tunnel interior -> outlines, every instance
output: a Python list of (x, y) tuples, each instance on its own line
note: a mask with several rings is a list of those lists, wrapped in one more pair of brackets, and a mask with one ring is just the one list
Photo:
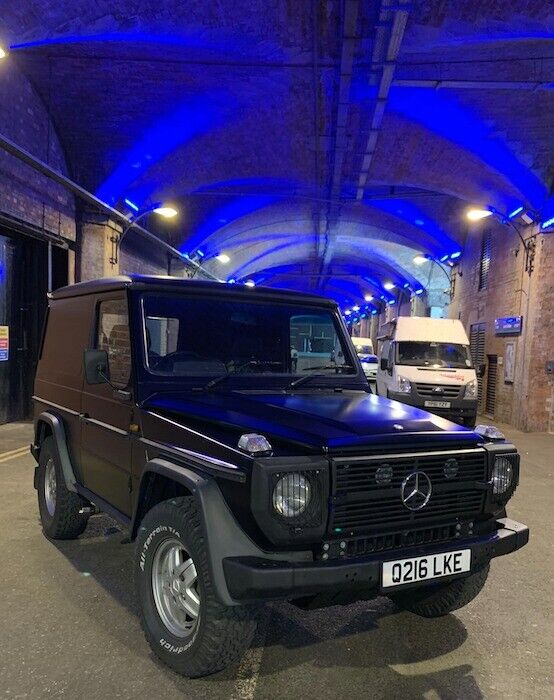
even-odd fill
[[(0, 148), (0, 234), (8, 236), (36, 234), (48, 245), (68, 251), (68, 281), (132, 272), (207, 277), (231, 284), (261, 285), (322, 294), (336, 300), (353, 335), (377, 337), (381, 325), (400, 314), (460, 318), (470, 333), (485, 325), (485, 360), (507, 354), (493, 327), (496, 317), (526, 316), (523, 334), (515, 338), (521, 374), (514, 383), (502, 383), (492, 414), (518, 425), (552, 425), (552, 395), (546, 371), (545, 339), (553, 332), (543, 305), (551, 291), (553, 214), (553, 14), (542, 1), (517, 0), (504, 8), (493, 2), (425, 0), (365, 3), (355, 0), (263, 4), (248, 2), (138, 2), (130, 15), (128, 3), (44, 2), (7, 3), (0, 20), (1, 135), (118, 212), (120, 219)], [(161, 248), (135, 230), (126, 233), (118, 257), (113, 240), (138, 212), (143, 226), (168, 246)], [(524, 404), (539, 382), (541, 393), (532, 414), (522, 416), (515, 386), (525, 387)], [(161, 202), (180, 212), (172, 221), (147, 212)], [(468, 209), (485, 211), (484, 219), (468, 221)], [(478, 270), (490, 268), (485, 286)]]

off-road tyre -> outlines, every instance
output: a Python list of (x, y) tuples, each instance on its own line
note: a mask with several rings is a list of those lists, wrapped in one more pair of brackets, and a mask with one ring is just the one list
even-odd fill
[[(255, 631), (258, 606), (224, 606), (216, 597), (210, 573), (202, 523), (193, 497), (176, 497), (163, 502), (153, 507), (146, 515), (140, 525), (137, 537), (134, 563), (136, 592), (139, 604), (141, 625), (151, 649), (165, 663), (180, 674), (191, 678), (213, 674), (237, 662), (251, 642)], [(200, 612), (193, 630), (188, 637), (176, 636), (168, 628), (160, 616), (154, 597), (153, 570), (157, 551), (162, 549), (170, 541), (179, 541), (194, 563), (197, 576), (197, 589), (200, 600)]]
[(389, 594), (390, 599), (399, 607), (422, 617), (433, 618), (444, 616), (470, 603), (481, 591), (488, 577), (490, 565), (465, 578), (455, 580), (448, 583), (433, 584), (419, 588)]
[[(51, 539), (74, 539), (84, 532), (87, 525), (89, 514), (79, 512), (86, 504), (78, 494), (67, 489), (62, 469), (58, 461), (53, 437), (47, 437), (42, 443), (40, 451), (38, 469), (38, 501), (40, 517), (44, 534)], [(49, 469), (53, 469), (55, 476), (55, 503), (53, 507), (53, 513), (49, 511), (46, 494), (45, 483)], [(50, 511), (53, 505), (50, 501)]]

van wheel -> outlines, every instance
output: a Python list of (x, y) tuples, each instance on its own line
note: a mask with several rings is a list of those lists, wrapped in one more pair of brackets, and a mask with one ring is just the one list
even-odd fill
[(79, 495), (67, 489), (61, 467), (58, 462), (52, 436), (42, 442), (39, 459), (38, 474), (38, 500), (40, 516), (44, 533), (51, 539), (75, 539), (85, 530), (89, 516), (79, 512), (85, 504)]
[(489, 573), (490, 565), (467, 577), (446, 583), (429, 585), (405, 591), (391, 593), (389, 597), (397, 606), (420, 616), (430, 618), (440, 617), (450, 613), (470, 603), (481, 591), (486, 582)]
[(225, 606), (218, 601), (213, 588), (200, 518), (193, 497), (179, 497), (160, 503), (149, 511), (140, 525), (135, 554), (135, 581), (140, 610), (141, 623), (147, 640), (155, 654), (174, 670), (188, 677), (198, 677), (215, 673), (238, 661), (252, 640), (256, 627), (255, 606)]

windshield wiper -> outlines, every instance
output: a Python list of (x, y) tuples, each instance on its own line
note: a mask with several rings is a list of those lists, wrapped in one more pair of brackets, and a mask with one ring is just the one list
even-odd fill
[(277, 365), (281, 366), (281, 363), (277, 361), (251, 359), (242, 363), (235, 368), (234, 371), (214, 378), (201, 387), (200, 390), (209, 390), (231, 377), (240, 374), (241, 371), (247, 367), (254, 365), (255, 366)]
[[(333, 369), (337, 370), (348, 369), (353, 369), (353, 366), (348, 364), (338, 365), (331, 364), (329, 365), (324, 365), (307, 368), (310, 370)], [(336, 372), (337, 374), (341, 374), (343, 372)], [(325, 375), (323, 376), (327, 376), (329, 375)]]
[(327, 377), (328, 375), (320, 373), (314, 374), (308, 374), (299, 378), (294, 380), (287, 385), (287, 389), (292, 389), (302, 385), (312, 379), (315, 378)]
[[(307, 374), (296, 379), (287, 385), (287, 389), (292, 389), (302, 385), (307, 382), (313, 378), (326, 378), (333, 375), (318, 373), (314, 374)], [(343, 365), (324, 365), (310, 368), (311, 370), (318, 369), (353, 369), (352, 365), (345, 364)], [(335, 374), (340, 374), (343, 372), (338, 372)]]

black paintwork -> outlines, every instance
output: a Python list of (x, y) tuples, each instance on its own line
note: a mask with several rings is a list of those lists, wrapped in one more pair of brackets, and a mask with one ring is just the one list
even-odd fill
[[(65, 406), (71, 401), (72, 413), (57, 408), (66, 426), (72, 462), (84, 468), (75, 470), (77, 481), (130, 520), (149, 493), (144, 475), (149, 462), (160, 457), (176, 465), (176, 474), (180, 464), (215, 479), (242, 530), (267, 550), (278, 541), (283, 543), (283, 532), (272, 540), (253, 515), (253, 498), (267, 503), (267, 495), (251, 492), (254, 457), (238, 450), (238, 437), (245, 432), (261, 432), (271, 441), (275, 458), (307, 455), (324, 457), (326, 479), (331, 482), (331, 457), (339, 455), (420, 451), (476, 447), (483, 442), (474, 432), (416, 408), (373, 395), (351, 345), (334, 302), (311, 295), (261, 288), (251, 289), (214, 283), (133, 276), (84, 283), (55, 291), (51, 297), (51, 318), (70, 305), (73, 310), (66, 337), (92, 339), (98, 302), (105, 298), (128, 299), (133, 366), (129, 398), (105, 385), (89, 386), (84, 378), (74, 377), (70, 395), (53, 366), (39, 367), (35, 392), (43, 395), (36, 402), (36, 419), (50, 405)], [(296, 389), (285, 388), (295, 376), (242, 375), (206, 391), (202, 378), (155, 377), (146, 370), (140, 296), (144, 290), (243, 299), (295, 303), (334, 310), (338, 326), (351, 348), (357, 372), (351, 375), (330, 375)], [(291, 534), (289, 549), (306, 547), (306, 537), (300, 532)], [(81, 339), (73, 349), (82, 359), (85, 341)], [(271, 456), (260, 468), (271, 468)]]
[[(224, 441), (226, 436), (220, 427), (234, 428), (244, 432), (258, 432), (277, 439), (280, 444), (289, 442), (317, 452), (370, 447), (380, 444), (417, 445), (449, 442), (470, 447), (479, 444), (479, 437), (462, 427), (416, 408), (361, 391), (305, 390), (299, 391), (264, 392), (222, 391), (195, 394), (189, 391), (156, 394), (144, 403), (144, 408), (167, 415), (181, 416), (183, 421), (203, 422), (206, 433)], [(233, 430), (227, 439), (234, 439)]]

